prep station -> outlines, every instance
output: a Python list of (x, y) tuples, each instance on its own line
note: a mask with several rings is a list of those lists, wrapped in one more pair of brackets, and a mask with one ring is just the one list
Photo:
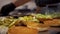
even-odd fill
[[(28, 8), (27, 4), (23, 9), (16, 9), (12, 11), (6, 16), (3, 16), (0, 12), (0, 34), (60, 34), (60, 1), (58, 0), (36, 0), (35, 3), (37, 7), (37, 8), (32, 9), (28, 9)], [(5, 11), (4, 9), (3, 11)], [(10, 5), (10, 7), (11, 7), (11, 6)], [(6, 7), (5, 6), (5, 8), (6, 8)], [(6, 11), (7, 11), (7, 10), (6, 9)]]

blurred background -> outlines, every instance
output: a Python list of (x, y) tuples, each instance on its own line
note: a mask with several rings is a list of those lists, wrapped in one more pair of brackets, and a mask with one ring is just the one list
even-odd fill
[[(10, 13), (11, 15), (15, 13), (16, 14), (21, 14), (19, 12), (27, 14), (25, 13), (29, 13), (32, 12), (32, 13), (36, 11), (37, 5), (36, 5), (34, 0), (30, 0), (32, 1), (28, 2), (21, 6), (17, 7), (14, 11)], [(39, 13), (46, 14), (51, 14), (56, 13), (60, 13), (60, 3), (56, 3), (58, 4), (46, 5), (46, 6), (41, 8), (41, 12), (40, 10)], [(16, 1), (14, 0), (0, 0), (0, 10), (1, 8), (1, 7), (13, 1)]]

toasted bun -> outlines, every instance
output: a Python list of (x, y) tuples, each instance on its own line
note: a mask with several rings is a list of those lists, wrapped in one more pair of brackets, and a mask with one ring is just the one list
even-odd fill
[(38, 34), (38, 30), (26, 27), (20, 26), (14, 26), (16, 27), (12, 27), (8, 30), (8, 34)]

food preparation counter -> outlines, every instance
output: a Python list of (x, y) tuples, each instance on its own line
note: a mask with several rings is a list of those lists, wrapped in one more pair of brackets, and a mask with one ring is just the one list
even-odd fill
[(59, 31), (59, 34), (60, 34), (60, 27), (51, 27), (48, 31), (40, 32), (38, 33), (41, 34), (57, 34)]

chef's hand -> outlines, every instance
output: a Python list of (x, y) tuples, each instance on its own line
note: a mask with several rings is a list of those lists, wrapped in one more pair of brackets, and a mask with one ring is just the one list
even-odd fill
[(22, 5), (30, 1), (31, 0), (17, 0), (12, 3), (17, 7)]
[(13, 0), (12, 3), (5, 5), (1, 8), (1, 13), (0, 11), (1, 16), (6, 16), (17, 7), (22, 5), (30, 1), (31, 0), (15, 0), (17, 1)]

